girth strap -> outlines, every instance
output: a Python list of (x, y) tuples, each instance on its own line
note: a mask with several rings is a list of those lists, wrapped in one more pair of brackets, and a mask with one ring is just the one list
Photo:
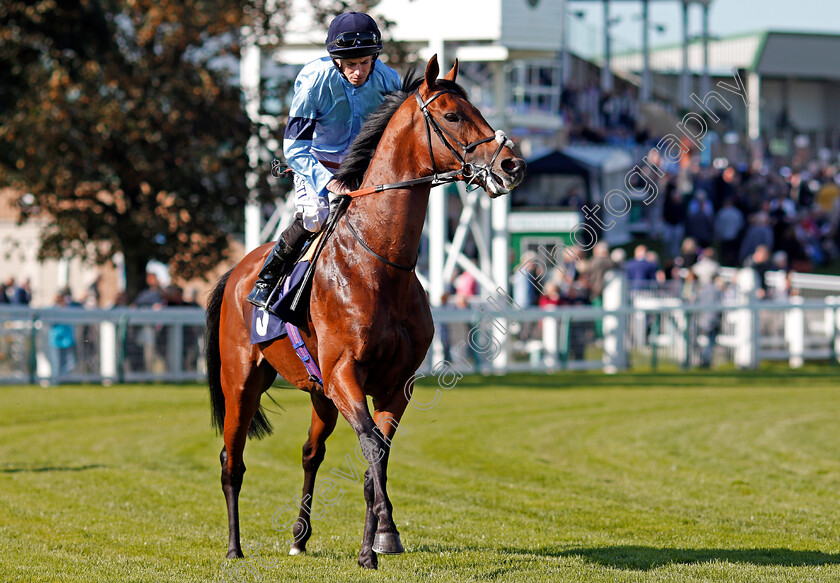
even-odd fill
[(298, 356), (301, 360), (310, 376), (310, 380), (323, 386), (323, 380), (321, 372), (317, 364), (306, 346), (298, 328), (294, 325), (287, 322), (285, 325), (292, 346)]

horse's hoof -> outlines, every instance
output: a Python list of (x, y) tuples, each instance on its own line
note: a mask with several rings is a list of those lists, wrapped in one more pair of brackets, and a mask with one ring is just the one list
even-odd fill
[(226, 557), (227, 559), (231, 559), (244, 558), (244, 556), (241, 550), (242, 549), (230, 549), (227, 553)]
[(375, 553), (371, 552), (370, 556), (360, 557), (358, 561), (359, 566), (368, 569), (374, 570), (378, 569), (378, 561), (377, 557)]
[(382, 554), (400, 554), (404, 552), (404, 549), (400, 541), (399, 533), (396, 532), (392, 533), (375, 533), (374, 542), (372, 549), (375, 553)]
[(289, 555), (292, 556), (304, 555), (306, 554), (306, 550), (305, 549), (301, 549), (294, 546), (290, 548)]

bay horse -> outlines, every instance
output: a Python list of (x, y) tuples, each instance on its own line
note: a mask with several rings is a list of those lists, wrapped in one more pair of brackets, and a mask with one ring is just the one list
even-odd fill
[[(325, 454), (325, 443), (341, 414), (355, 431), (368, 466), (364, 476), (365, 522), (358, 565), (376, 569), (378, 555), (404, 552), (385, 487), (391, 440), (411, 397), (414, 375), (431, 345), (434, 329), (428, 299), (414, 272), (432, 183), (462, 179), (481, 185), (492, 199), (508, 192), (524, 178), (525, 162), (512, 152), (513, 143), (500, 131), (495, 133), (456, 82), (458, 63), (441, 80), (436, 56), (429, 61), (423, 77), (404, 81), (402, 91), (389, 95), (367, 121), (335, 177), (358, 195), (376, 191), (372, 196), (354, 196), (322, 250), (312, 282), (308, 321), (300, 332), (322, 373), (323, 386), (313, 380), (287, 338), (251, 345), (249, 333), (254, 307), (245, 300), (272, 245), (268, 243), (252, 251), (216, 284), (207, 307), (206, 351), (213, 420), (225, 442), (220, 454), (222, 489), (226, 500), (229, 529), (228, 558), (244, 557), (240, 545), (238, 499), (244, 475), (243, 452), (247, 437), (260, 438), (272, 432), (260, 404), (260, 396), (269, 389), (277, 374), (312, 397), (311, 427), (302, 454), (304, 481), (299, 517), (292, 528), (295, 538), (289, 554), (303, 554), (311, 533), (310, 510), (316, 474)], [(366, 396), (372, 397), (373, 415), (369, 411)]]

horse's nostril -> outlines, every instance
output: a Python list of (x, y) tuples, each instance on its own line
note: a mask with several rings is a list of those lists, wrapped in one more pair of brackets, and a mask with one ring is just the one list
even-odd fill
[(510, 158), (502, 161), (501, 163), (501, 167), (504, 171), (510, 175), (516, 175), (522, 172), (524, 168), (524, 161), (520, 159), (516, 158)]

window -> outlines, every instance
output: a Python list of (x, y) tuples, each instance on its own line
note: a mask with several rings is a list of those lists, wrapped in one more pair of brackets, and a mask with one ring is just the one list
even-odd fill
[(510, 93), (508, 106), (516, 113), (527, 114), (542, 114), (557, 115), (560, 109), (561, 84), (560, 67), (559, 63), (554, 61), (516, 61), (512, 63), (508, 76)]

